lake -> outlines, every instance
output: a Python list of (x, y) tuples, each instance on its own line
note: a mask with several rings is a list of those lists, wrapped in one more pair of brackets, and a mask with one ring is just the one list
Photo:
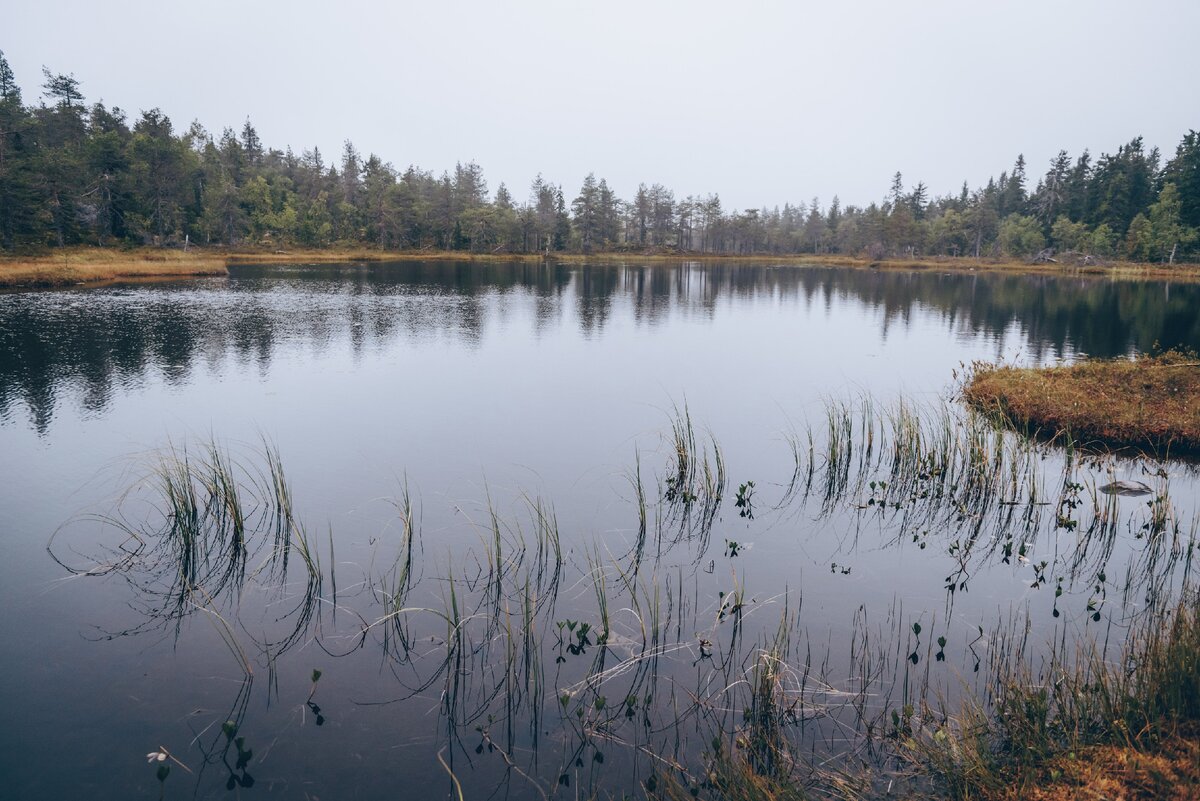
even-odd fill
[[(0, 294), (0, 627), (4, 645), (0, 771), (4, 798), (218, 798), (235, 793), (298, 798), (458, 797), (537, 798), (631, 792), (665, 771), (698, 788), (716, 742), (753, 752), (765, 726), (799, 752), (861, 757), (868, 728), (931, 715), (920, 701), (985, 694), (993, 667), (1021, 654), (1037, 666), (1061, 649), (1095, 639), (1116, 650), (1130, 629), (1152, 624), (1192, 578), (1197, 477), (1192, 465), (1072, 453), (1005, 434), (954, 401), (956, 382), (976, 359), (1032, 364), (1200, 345), (1200, 285), (1074, 277), (894, 271), (723, 262), (659, 263), (428, 262), (232, 267), (229, 277)], [(1096, 488), (1115, 478), (1147, 482), (1147, 497), (1106, 496)], [(146, 763), (161, 746), (173, 758)]]

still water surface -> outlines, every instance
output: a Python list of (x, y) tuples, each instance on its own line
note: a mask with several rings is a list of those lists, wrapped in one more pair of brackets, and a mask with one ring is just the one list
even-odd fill
[[(1129, 572), (1141, 557), (1139, 499), (1120, 499), (1124, 533), (1088, 562), (1112, 567), (1080, 576), (1071, 533), (1045, 524), (1022, 557), (972, 566), (970, 586), (948, 600), (946, 577), (964, 565), (953, 525), (931, 531), (865, 512), (867, 489), (834, 504), (782, 502), (797, 463), (787, 438), (811, 424), (821, 453), (829, 401), (931, 404), (952, 396), (954, 371), (976, 359), (1041, 363), (1083, 355), (1118, 356), (1162, 346), (1200, 347), (1200, 287), (1157, 282), (695, 263), (676, 266), (410, 262), (366, 265), (234, 267), (229, 277), (0, 296), (0, 631), (6, 680), (0, 684), (2, 797), (156, 798), (160, 786), (144, 755), (163, 745), (194, 772), (176, 767), (164, 783), (167, 797), (218, 798), (234, 792), (296, 798), (448, 797), (453, 791), (440, 752), (472, 799), (499, 790), (515, 798), (636, 790), (670, 740), (674, 758), (691, 765), (709, 742), (698, 713), (678, 725), (667, 711), (750, 675), (756, 638), (769, 637), (785, 613), (808, 673), (842, 681), (819, 698), (798, 690), (813, 710), (803, 735), (833, 751), (852, 747), (851, 719), (829, 711), (857, 673), (850, 646), (871, 632), (906, 665), (915, 620), (923, 684), (960, 686), (1005, 632), (1029, 627), (1031, 642), (1106, 628), (1117, 641), (1146, 602)], [(164, 623), (146, 593), (162, 576), (81, 575), (119, 535), (86, 515), (113, 513), (152, 457), (170, 444), (196, 454), (213, 439), (250, 464), (265, 440), (278, 448), (301, 520), (327, 575), (313, 613), (289, 647), (272, 650), (290, 630), (303, 576), (249, 580), (240, 591)], [(709, 529), (659, 541), (638, 569), (645, 599), (659, 593), (670, 629), (652, 680), (603, 673), (645, 652), (646, 604), (626, 598), (628, 557), (639, 527), (636, 473), (648, 488), (650, 529), (671, 513), (661, 497), (674, 468), (670, 429), (685, 407), (701, 449), (720, 450), (728, 485)], [(555, 512), (563, 564), (532, 647), (545, 664), (520, 710), (503, 705), (515, 693), (498, 670), (501, 614), (486, 602), (491, 499), (507, 554), (536, 540), (532, 498)], [(399, 649), (376, 622), (403, 529), (396, 507), (407, 483), (417, 513), (419, 575), (408, 597), (412, 642)], [(600, 621), (592, 578), (608, 582), (612, 632), (597, 688), (594, 642), (582, 656), (562, 651), (559, 621)], [(455, 575), (473, 617), (474, 660), (446, 671), (448, 590)], [(1184, 538), (1189, 535), (1195, 479), (1176, 464), (1166, 470)], [(744, 648), (730, 643), (722, 593), (745, 592)], [(1056, 605), (1033, 571), (1042, 558), (1070, 590)], [(243, 766), (219, 729), (233, 719), (253, 754)], [(1104, 463), (1089, 478), (1144, 477), (1140, 463)], [(753, 480), (756, 517), (739, 517), (734, 490)], [(638, 713), (603, 721), (596, 699), (611, 707), (633, 694)], [(502, 615), (521, 615), (510, 593), (530, 572), (514, 560)], [(1057, 499), (1062, 458), (1051, 453), (1042, 468)], [(731, 645), (719, 670), (702, 639)], [(475, 726), (522, 768), (508, 771)], [(938, 635), (946, 637), (943, 661), (925, 652)], [(143, 502), (136, 520), (154, 517)]]

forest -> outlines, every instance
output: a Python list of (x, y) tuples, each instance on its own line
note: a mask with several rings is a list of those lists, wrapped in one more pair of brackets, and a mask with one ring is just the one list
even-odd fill
[(374, 154), (362, 155), (348, 140), (337, 158), (329, 161), (316, 147), (297, 153), (265, 146), (251, 122), (214, 136), (197, 121), (180, 130), (157, 108), (131, 118), (119, 108), (86, 103), (79, 79), (43, 68), (42, 93), (36, 103), (26, 103), (11, 68), (0, 51), (0, 249), (12, 253), (67, 246), (371, 247), (387, 250), (442, 250), (488, 253), (681, 252), (711, 254), (840, 254), (870, 258), (948, 256), (1034, 258), (1066, 253), (1085, 260), (1123, 259), (1167, 263), (1200, 259), (1200, 133), (1189, 130), (1168, 159), (1137, 137), (1098, 157), (1059, 151), (1043, 174), (1030, 176), (1024, 156), (984, 186), (936, 196), (922, 181), (909, 186), (897, 171), (884, 198), (863, 206), (813, 199), (773, 208), (725, 209), (718, 194), (680, 197), (659, 183), (641, 184), (632, 199), (620, 199), (603, 178), (588, 175), (575, 193), (538, 175), (523, 199), (502, 183), (491, 193), (481, 166), (471, 161), (439, 174), (412, 166), (400, 169)]

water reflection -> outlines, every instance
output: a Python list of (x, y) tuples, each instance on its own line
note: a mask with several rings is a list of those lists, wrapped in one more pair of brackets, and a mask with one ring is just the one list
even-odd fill
[(254, 367), (264, 376), (283, 348), (318, 354), (345, 340), (356, 355), (402, 342), (452, 341), (457, 347), (477, 347), (490, 320), (500, 325), (529, 325), (539, 336), (569, 318), (584, 339), (599, 337), (617, 320), (630, 320), (639, 327), (660, 327), (675, 315), (711, 317), (723, 306), (768, 302), (805, 314), (842, 307), (875, 315), (883, 338), (920, 320), (954, 335), (984, 335), (999, 343), (1007, 332), (1019, 332), (1026, 357), (1036, 359), (1077, 353), (1110, 356), (1151, 349), (1154, 345), (1200, 347), (1200, 287), (1159, 282), (1113, 282), (1091, 278), (890, 271), (697, 262), (673, 265), (552, 265), (496, 261), (235, 268), (230, 278), (76, 291), (0, 295), (0, 424), (13, 423), (17, 406), (27, 407), (32, 427), (44, 434), (64, 393), (75, 393), (86, 412), (103, 413), (117, 388), (132, 388), (152, 377), (171, 385), (185, 385), (199, 365), (217, 374), (229, 363)]

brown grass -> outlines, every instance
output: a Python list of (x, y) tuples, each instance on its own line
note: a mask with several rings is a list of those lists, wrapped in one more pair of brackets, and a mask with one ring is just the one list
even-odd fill
[(300, 249), (230, 251), (226, 255), (230, 263), (280, 263), (297, 262), (320, 263), (356, 261), (475, 260), (547, 261), (555, 263), (604, 262), (630, 262), (642, 264), (673, 264), (686, 261), (752, 262), (782, 265), (832, 266), (886, 270), (932, 270), (961, 273), (986, 272), (1004, 272), (1017, 274), (1091, 276), (1122, 280), (1169, 280), (1188, 283), (1200, 281), (1200, 264), (1173, 265), (1121, 262), (1104, 265), (1080, 266), (1046, 263), (1033, 264), (1017, 260), (961, 257), (935, 257), (874, 260), (858, 256), (831, 254), (770, 255), (762, 254), (708, 254), (656, 248), (618, 252), (576, 253), (555, 253), (546, 258), (541, 253), (519, 254), (498, 252), (486, 253), (471, 253), (460, 251), (347, 249), (334, 247), (322, 250)]
[(1200, 281), (1200, 264), (1178, 264), (1172, 265), (1122, 261), (1116, 261), (1108, 264), (1079, 266), (1066, 263), (1034, 263), (1006, 258), (930, 257), (911, 259), (898, 258), (873, 261), (853, 256), (833, 256), (825, 257), (803, 256), (801, 263), (818, 263), (851, 266), (866, 266), (877, 269), (932, 270), (951, 272), (1004, 272), (1017, 274), (1091, 276), (1127, 280), (1170, 280), (1189, 283)]
[[(374, 262), (386, 261), (437, 260), (471, 261), (480, 260), (542, 261), (542, 254), (470, 253), (459, 251), (412, 250), (400, 251), (334, 246), (323, 249), (192, 248), (188, 251), (154, 248), (129, 249), (85, 247), (59, 249), (33, 256), (0, 256), (0, 287), (58, 286), (137, 278), (226, 274), (226, 264)], [(837, 266), (889, 270), (933, 270), (962, 273), (979, 271), (1080, 276), (1090, 275), (1129, 280), (1165, 279), (1187, 282), (1200, 281), (1200, 265), (1159, 265), (1119, 262), (1106, 266), (1077, 267), (1063, 264), (1031, 264), (1014, 260), (947, 257), (872, 260), (848, 255), (719, 255), (674, 251), (666, 248), (640, 251), (585, 254), (551, 254), (548, 259), (551, 263), (603, 262), (674, 263), (685, 261), (763, 262), (781, 265)]]
[(194, 249), (187, 252), (177, 250), (145, 249), (131, 251), (103, 248), (69, 248), (43, 255), (26, 257), (9, 257), (0, 259), (0, 287), (48, 287), (136, 278), (193, 276), (198, 275), (227, 275), (224, 256)]
[(993, 798), (997, 801), (1192, 801), (1200, 798), (1200, 738), (1178, 735), (1155, 744), (1153, 750), (1111, 745), (1085, 747), (1076, 752), (1059, 756), (1044, 766), (1037, 781), (1021, 788), (1011, 785)]
[(222, 252), (227, 263), (255, 264), (272, 263), (330, 263), (398, 261), (438, 261), (442, 260), (465, 261), (485, 260), (540, 261), (543, 257), (539, 254), (475, 253), (460, 251), (409, 250), (401, 251), (360, 248), (333, 248), (327, 249), (287, 249), (265, 250), (241, 249)]
[[(929, 270), (964, 273), (981, 272), (1004, 272), (1018, 274), (1088, 276), (1127, 280), (1170, 280), (1182, 282), (1200, 282), (1200, 264), (1178, 264), (1172, 265), (1119, 261), (1104, 265), (1077, 266), (1065, 263), (1031, 263), (1014, 259), (937, 256), (910, 258), (888, 258), (875, 260), (860, 256), (836, 254), (748, 255), (723, 254), (719, 255), (649, 249), (645, 251), (585, 254), (554, 254), (549, 258), (554, 261), (622, 261), (642, 263), (692, 261), (746, 261), (787, 265), (835, 266), (884, 270)], [(423, 258), (416, 254), (401, 254), (401, 258)], [(456, 254), (450, 253), (446, 256), (453, 259)]]
[[(1119, 262), (1110, 265), (1080, 267), (1064, 264), (1037, 264), (1005, 259), (977, 259), (965, 257), (940, 257), (873, 260), (861, 257), (835, 254), (821, 255), (707, 254), (651, 248), (646, 250), (579, 254), (554, 253), (547, 260), (554, 263), (602, 262), (671, 263), (691, 261), (753, 262), (786, 265), (840, 266), (888, 270), (936, 270), (950, 272), (975, 272), (984, 271), (1050, 275), (1094, 276), (1130, 280), (1167, 279), (1184, 282), (1200, 282), (1200, 265), (1168, 265)], [(428, 250), (380, 250), (364, 248), (335, 248), (327, 249), (238, 250), (226, 252), (229, 263), (256, 263), (441, 260), (469, 261), (482, 260), (543, 261), (543, 254), (486, 253)]]
[(1075, 441), (1085, 446), (1146, 449), (1179, 454), (1200, 452), (1200, 359), (1194, 354), (1176, 351), (1134, 359), (1088, 360), (1073, 365), (1044, 368), (1022, 368), (977, 364), (964, 385), (963, 396), (977, 407), (998, 414), (1012, 424), (1038, 434), (1057, 437), (1068, 434)]

